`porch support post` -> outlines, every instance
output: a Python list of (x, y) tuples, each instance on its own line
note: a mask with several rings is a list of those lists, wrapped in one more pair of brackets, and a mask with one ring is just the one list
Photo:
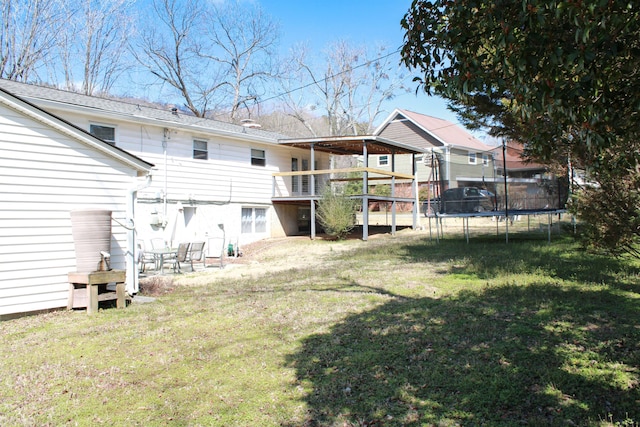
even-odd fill
[[(310, 223), (311, 233), (311, 240), (315, 239), (316, 235), (316, 222), (315, 189), (315, 174), (310, 175), (310, 193), (311, 191), (310, 207), (311, 225)], [(315, 154), (314, 145), (316, 144), (311, 144), (310, 157), (311, 166), (310, 164), (311, 171), (315, 171)]]
[(362, 238), (364, 242), (368, 240), (368, 200), (369, 202), (368, 193), (368, 156), (367, 145), (366, 141), (363, 141), (363, 159), (365, 170), (363, 174), (363, 184), (362, 207), (363, 229), (363, 234)]
[(414, 200), (412, 212), (413, 220), (413, 230), (417, 230), (418, 216), (418, 210), (419, 198), (417, 185), (418, 185), (417, 167), (416, 160), (416, 155), (412, 153), (412, 166), (413, 170), (412, 189)]
[[(397, 204), (395, 196), (395, 175), (391, 179), (391, 194), (392, 200), (392, 221), (391, 232), (392, 236), (396, 236), (396, 220)], [(392, 150), (391, 163), (391, 172), (395, 173), (395, 150), (396, 149)]]

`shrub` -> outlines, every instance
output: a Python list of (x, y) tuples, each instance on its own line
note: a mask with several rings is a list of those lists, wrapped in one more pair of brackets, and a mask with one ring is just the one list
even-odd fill
[(169, 276), (153, 276), (146, 278), (141, 278), (139, 282), (139, 294), (147, 296), (157, 296), (165, 294), (170, 292), (174, 289), (173, 282), (173, 278)]
[(333, 237), (340, 239), (344, 238), (353, 228), (355, 224), (354, 206), (355, 202), (342, 193), (335, 192), (328, 186), (323, 192), (322, 197), (318, 202), (316, 215), (326, 234)]

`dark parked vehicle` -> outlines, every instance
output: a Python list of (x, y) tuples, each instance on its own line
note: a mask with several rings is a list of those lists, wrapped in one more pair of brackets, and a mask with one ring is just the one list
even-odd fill
[(423, 213), (425, 217), (432, 216), (433, 216), (440, 211), (440, 199), (438, 198), (434, 198), (432, 199), (423, 201), (422, 206), (422, 213)]
[(484, 189), (480, 189), (480, 193), (488, 198), (490, 202), (491, 210), (497, 210), (497, 206), (498, 202), (497, 198), (495, 194), (489, 191)]
[(470, 213), (496, 210), (497, 204), (497, 200), (495, 194), (487, 190), (474, 187), (461, 187), (449, 189), (444, 191), (441, 197), (433, 198), (428, 201), (423, 201), (422, 206), (422, 213), (426, 216), (431, 216), (437, 213)]
[(459, 187), (449, 189), (443, 192), (440, 199), (440, 213), (471, 213), (495, 210), (495, 196), (491, 192), (474, 187)]

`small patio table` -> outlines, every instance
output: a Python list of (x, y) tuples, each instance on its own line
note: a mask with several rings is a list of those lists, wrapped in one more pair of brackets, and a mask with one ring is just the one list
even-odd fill
[(158, 263), (159, 265), (160, 274), (164, 274), (164, 265), (165, 259), (170, 259), (176, 257), (177, 253), (177, 248), (165, 248), (163, 249), (154, 249), (148, 252), (154, 255), (156, 266), (156, 272), (158, 269)]

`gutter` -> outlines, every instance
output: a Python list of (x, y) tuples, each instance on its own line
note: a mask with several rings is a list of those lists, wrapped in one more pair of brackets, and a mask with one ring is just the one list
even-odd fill
[(136, 294), (139, 290), (137, 262), (138, 251), (136, 245), (135, 212), (135, 200), (137, 196), (137, 192), (150, 186), (152, 181), (152, 175), (148, 173), (144, 182), (133, 187), (128, 190), (126, 205), (126, 214), (127, 222), (131, 224), (131, 227), (127, 227), (127, 234), (126, 269), (126, 291), (131, 295)]
[[(145, 115), (111, 111), (90, 106), (77, 105), (65, 102), (30, 96), (25, 96), (25, 98), (29, 98), (33, 103), (43, 107), (48, 107), (52, 109), (78, 113), (87, 116), (93, 116), (98, 115), (102, 118), (110, 118), (131, 123), (140, 124), (146, 124), (155, 126), (173, 128), (194, 132), (199, 132), (210, 135), (214, 134), (227, 137), (231, 139), (248, 141), (256, 143), (272, 145), (277, 143), (277, 137), (254, 135), (246, 132), (213, 128), (196, 124), (191, 124), (173, 120), (149, 117)], [(204, 123), (210, 119), (203, 118), (200, 120)]]

